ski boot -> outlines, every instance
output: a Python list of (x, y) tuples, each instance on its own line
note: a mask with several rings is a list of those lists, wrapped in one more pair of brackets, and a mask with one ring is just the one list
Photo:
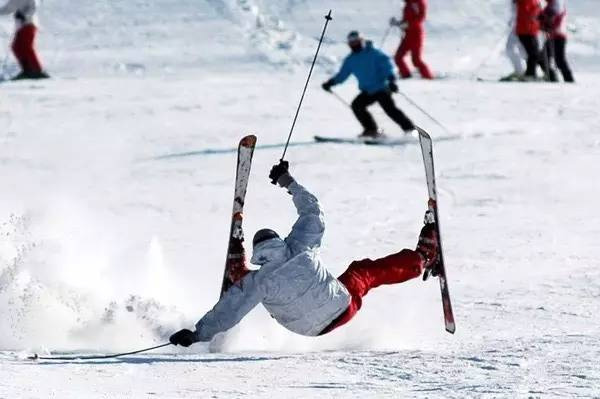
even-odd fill
[(423, 280), (427, 280), (431, 276), (435, 277), (439, 275), (438, 265), (439, 253), (439, 241), (433, 213), (431, 210), (427, 210), (425, 214), (424, 221), (425, 224), (422, 229), (419, 236), (419, 240), (415, 251), (420, 254), (424, 260), (424, 269)]

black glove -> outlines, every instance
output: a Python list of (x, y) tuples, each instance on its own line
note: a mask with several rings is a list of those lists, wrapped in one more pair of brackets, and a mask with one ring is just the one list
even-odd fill
[(294, 180), (291, 176), (288, 171), (289, 167), (289, 163), (287, 161), (281, 160), (279, 164), (273, 166), (269, 174), (270, 179), (272, 184), (278, 184), (282, 187), (286, 187)]
[(199, 342), (197, 335), (193, 332), (187, 329), (183, 329), (173, 334), (169, 339), (170, 343), (174, 345), (180, 345), (185, 347), (189, 347), (194, 343)]
[(332, 88), (335, 84), (334, 80), (333, 79), (329, 79), (329, 80), (325, 82), (322, 84), (322, 88), (326, 91), (331, 92), (331, 86)]
[(400, 90), (399, 89), (397, 85), (394, 80), (390, 80), (388, 84), (388, 87), (391, 92), (396, 93)]

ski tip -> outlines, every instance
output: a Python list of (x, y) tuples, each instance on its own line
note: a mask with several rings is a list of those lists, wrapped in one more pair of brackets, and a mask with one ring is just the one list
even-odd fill
[(446, 331), (451, 334), (454, 334), (456, 330), (456, 328), (454, 322), (453, 322), (446, 325)]
[(240, 142), (240, 146), (248, 147), (252, 147), (256, 144), (257, 140), (257, 137), (254, 135), (250, 135), (243, 137)]

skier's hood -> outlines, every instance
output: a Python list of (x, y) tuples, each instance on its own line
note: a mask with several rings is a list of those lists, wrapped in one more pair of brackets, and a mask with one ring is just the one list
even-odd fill
[(288, 248), (284, 240), (278, 237), (259, 242), (253, 249), (253, 254), (250, 262), (253, 264), (262, 266), (268, 263), (284, 263), (288, 258)]

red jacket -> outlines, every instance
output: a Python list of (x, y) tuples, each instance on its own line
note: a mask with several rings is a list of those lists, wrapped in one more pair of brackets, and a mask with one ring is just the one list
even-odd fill
[(567, 38), (566, 19), (566, 13), (567, 15), (565, 0), (548, 0), (546, 6), (540, 16), (541, 28), (548, 33), (551, 38)]
[(517, 0), (517, 10), (516, 31), (517, 35), (537, 35), (540, 29), (540, 25), (538, 17), (541, 12), (541, 7), (538, 0)]
[(403, 12), (403, 21), (408, 23), (407, 30), (416, 29), (422, 29), (426, 18), (427, 6), (427, 0), (406, 0), (405, 6)]

